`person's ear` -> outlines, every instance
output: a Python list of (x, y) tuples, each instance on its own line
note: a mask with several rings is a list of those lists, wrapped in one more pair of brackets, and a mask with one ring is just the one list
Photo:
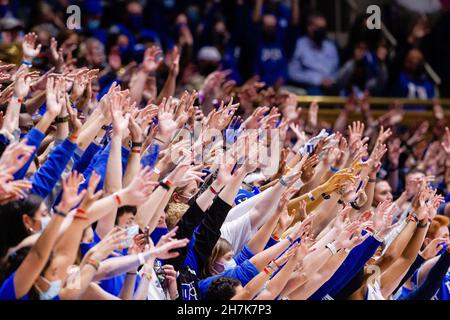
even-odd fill
[(181, 202), (180, 197), (178, 194), (179, 193), (174, 192), (173, 195), (173, 200), (175, 203), (179, 203)]
[(34, 231), (32, 227), (33, 227), (33, 219), (26, 214), (24, 214), (22, 215), (22, 219), (25, 229), (28, 231)]

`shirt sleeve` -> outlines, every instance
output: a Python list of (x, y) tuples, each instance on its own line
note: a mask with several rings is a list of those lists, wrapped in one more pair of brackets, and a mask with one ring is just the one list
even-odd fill
[(31, 180), (33, 185), (32, 186), (31, 192), (45, 198), (53, 189), (60, 178), (66, 166), (70, 160), (77, 146), (77, 145), (71, 142), (66, 138), (63, 143), (59, 144), (51, 153), (48, 158), (33, 176)]
[(35, 148), (29, 159), (23, 167), (18, 171), (14, 174), (14, 180), (19, 180), (24, 178), (27, 171), (32, 161), (33, 161), (37, 151), (43, 140), (45, 136), (45, 134), (44, 134), (37, 129), (36, 128), (32, 128), (26, 136), (27, 141), (27, 145), (34, 146)]

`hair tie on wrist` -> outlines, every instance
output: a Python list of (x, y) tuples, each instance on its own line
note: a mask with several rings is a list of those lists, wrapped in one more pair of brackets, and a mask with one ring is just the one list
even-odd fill
[(283, 176), (282, 176), (279, 181), (282, 186), (287, 187), (288, 187), (288, 185), (286, 181), (285, 181)]
[(314, 197), (312, 192), (308, 192), (307, 197), (308, 195), (308, 197), (311, 201), (315, 201), (315, 197)]
[(291, 236), (289, 235), (286, 236), (287, 241), (288, 239), (290, 243), (293, 243), (293, 240)]
[(54, 208), (53, 211), (55, 214), (60, 216), (64, 218), (67, 217), (67, 213), (65, 213), (56, 208)]
[(330, 166), (330, 170), (334, 173), (338, 172), (339, 170), (339, 169), (332, 166)]
[(356, 204), (356, 201), (351, 201), (350, 204), (353, 209), (357, 210), (361, 210), (361, 207)]

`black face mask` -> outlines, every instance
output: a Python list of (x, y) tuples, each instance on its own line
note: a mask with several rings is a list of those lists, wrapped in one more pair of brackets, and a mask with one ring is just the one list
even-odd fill
[(264, 43), (265, 42), (273, 42), (275, 41), (277, 37), (276, 30), (264, 30), (262, 35)]
[(313, 33), (312, 38), (316, 43), (321, 44), (326, 37), (326, 29), (324, 28), (317, 28)]
[(419, 63), (416, 67), (414, 71), (414, 74), (419, 77), (420, 76), (422, 76), (425, 72), (426, 71), (425, 68), (425, 64), (422, 60), (422, 62), (419, 62)]

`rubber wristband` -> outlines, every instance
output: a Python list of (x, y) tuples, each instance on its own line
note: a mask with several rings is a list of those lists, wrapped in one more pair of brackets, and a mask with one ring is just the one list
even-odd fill
[(288, 239), (290, 243), (293, 243), (293, 239), (289, 236), (291, 235), (287, 235), (286, 237), (287, 241)]
[(339, 170), (339, 169), (332, 166), (330, 166), (330, 170), (334, 173), (338, 172)]
[(67, 214), (62, 212), (62, 211), (59, 210), (55, 208), (53, 211), (55, 214), (65, 218), (66, 216), (67, 218)]
[(135, 272), (127, 272), (126, 275), (132, 275), (136, 276), (138, 274)]
[(376, 183), (376, 179), (368, 179), (368, 183)]
[(355, 201), (351, 201), (350, 204), (353, 209), (357, 210), (361, 210), (361, 207), (357, 205)]
[(419, 223), (417, 225), (418, 228), (426, 228), (428, 225), (428, 221), (423, 224)]
[(209, 188), (211, 192), (217, 196), (217, 195), (220, 193), (216, 191), (212, 186), (211, 184), (209, 187)]
[(22, 64), (27, 66), (30, 67), (32, 66), (32, 62), (24, 60), (22, 60), (21, 63)]
[(272, 276), (272, 274), (274, 273), (270, 272), (269, 268), (265, 267), (264, 270), (264, 271), (268, 276)]
[(143, 143), (141, 142), (136, 142), (132, 141), (131, 146), (132, 144), (132, 148), (137, 147), (142, 147)]
[(121, 207), (122, 202), (118, 194), (116, 194), (118, 193), (114, 194), (115, 199), (119, 207), (120, 205)]
[(166, 190), (170, 190), (170, 187), (163, 181), (162, 181), (158, 184)]
[(141, 153), (141, 149), (132, 149), (132, 153), (136, 154), (140, 154)]
[(276, 240), (274, 241), (279, 241), (280, 240), (279, 237), (278, 237), (274, 235), (272, 235), (272, 239)]
[(63, 123), (68, 122), (69, 118), (69, 116), (66, 116), (62, 117), (56, 117), (55, 120), (56, 123)]
[(172, 182), (170, 180), (166, 179), (165, 178), (164, 182), (169, 188), (173, 186)]
[(276, 262), (275, 260), (272, 260), (273, 264), (279, 269), (280, 269), (280, 267)]
[(312, 192), (308, 192), (308, 194), (307, 195), (310, 200), (312, 201), (316, 200), (315, 199), (313, 195)]
[(97, 261), (91, 258), (89, 258), (86, 260), (86, 264), (89, 265), (93, 266), (98, 272), (99, 266), (100, 268), (100, 263)]

